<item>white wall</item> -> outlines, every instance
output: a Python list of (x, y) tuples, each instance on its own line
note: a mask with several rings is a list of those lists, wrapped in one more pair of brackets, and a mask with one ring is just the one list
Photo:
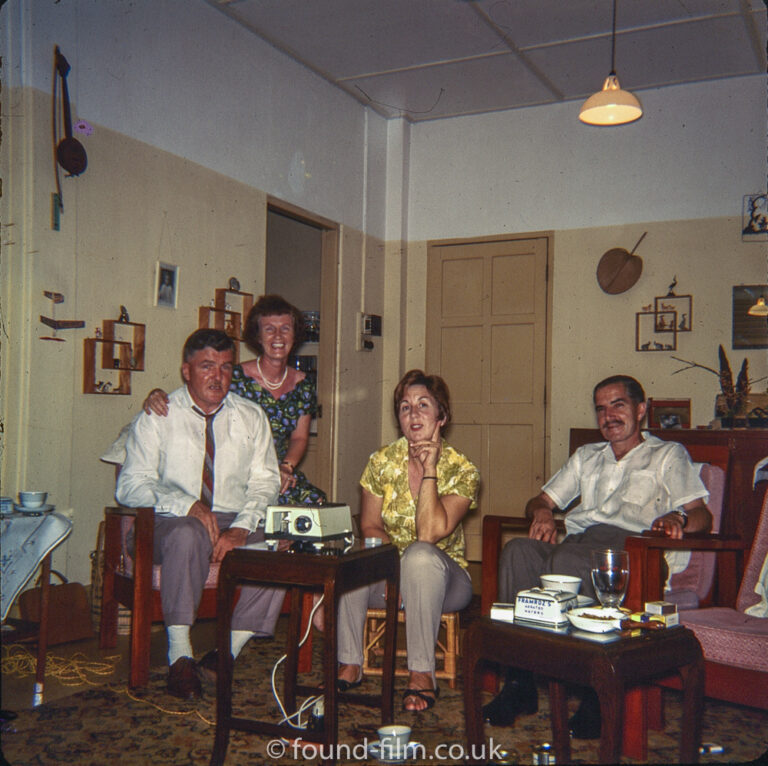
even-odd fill
[[(296, 64), (200, 0), (67, 0), (63, 3), (10, 0), (2, 10), (5, 33), (4, 69), (11, 85), (25, 85), (50, 93), (54, 44), (59, 46), (73, 68), (68, 82), (75, 120), (81, 118), (156, 146), (338, 222), (361, 229), (365, 195), (363, 165), (368, 123), (383, 120), (303, 67)], [(369, 228), (383, 225), (375, 209), (366, 216)], [(383, 237), (383, 228), (372, 233)]]
[(408, 241), (612, 225), (644, 221), (680, 220), (740, 215), (743, 195), (766, 189), (766, 77), (754, 76), (643, 92), (644, 116), (634, 124), (603, 129), (578, 122), (578, 102), (416, 124), (411, 131)]

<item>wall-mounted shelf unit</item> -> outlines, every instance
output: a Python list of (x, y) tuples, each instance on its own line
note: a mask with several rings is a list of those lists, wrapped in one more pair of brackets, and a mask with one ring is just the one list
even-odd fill
[[(84, 343), (84, 358), (83, 393), (92, 394), (122, 395), (131, 393), (131, 373), (128, 365), (131, 353), (130, 343), (112, 340), (108, 341), (102, 338), (85, 338)], [(113, 374), (104, 376), (109, 379), (105, 381), (97, 381), (97, 347), (100, 343), (102, 347), (102, 360), (107, 352), (105, 344), (109, 345), (108, 355), (111, 360), (116, 350), (119, 355), (121, 366), (117, 367), (111, 365), (102, 369), (113, 370)]]
[[(102, 324), (103, 328), (102, 361), (102, 368), (106, 369), (113, 366), (117, 369), (127, 369), (135, 372), (144, 371), (145, 341), (145, 325), (131, 322), (120, 322), (116, 320), (104, 320)], [(116, 356), (112, 347), (114, 343), (128, 344), (130, 352), (126, 361), (122, 351)], [(119, 367), (114, 364), (114, 360), (119, 360)]]
[(235, 341), (235, 363), (239, 362), (240, 343), (244, 342), (243, 336), (244, 322), (254, 303), (254, 294), (223, 288), (216, 288), (212, 307), (200, 306), (198, 312), (198, 328), (215, 328), (223, 331)]
[[(254, 300), (253, 294), (224, 288), (216, 288), (215, 291), (214, 305), (217, 310), (231, 310), (238, 311), (244, 322), (253, 306)], [(228, 304), (233, 305), (236, 301), (239, 305), (230, 309), (227, 308)], [(237, 339), (242, 340), (242, 336)]]
[(84, 339), (83, 394), (126, 395), (131, 393), (131, 373), (145, 370), (145, 325), (140, 323), (112, 320), (102, 320), (102, 337)]

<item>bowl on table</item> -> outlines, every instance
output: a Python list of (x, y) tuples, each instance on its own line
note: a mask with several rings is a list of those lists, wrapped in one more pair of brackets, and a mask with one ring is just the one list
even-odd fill
[(581, 584), (581, 578), (575, 576), (559, 574), (549, 574), (540, 576), (543, 589), (569, 592), (577, 595)]
[(48, 493), (41, 491), (19, 491), (19, 497), (20, 505), (26, 508), (38, 508), (42, 507), (46, 500)]

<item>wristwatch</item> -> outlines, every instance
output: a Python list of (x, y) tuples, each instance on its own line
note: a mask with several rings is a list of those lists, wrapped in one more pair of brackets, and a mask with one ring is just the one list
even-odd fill
[(682, 526), (683, 530), (687, 526), (688, 520), (688, 515), (682, 508), (678, 508), (671, 511), (673, 513), (677, 515), (681, 518), (683, 523)]

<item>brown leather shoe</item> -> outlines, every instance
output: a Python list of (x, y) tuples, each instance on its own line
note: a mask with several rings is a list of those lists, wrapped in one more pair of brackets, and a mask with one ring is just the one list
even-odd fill
[(168, 693), (176, 697), (187, 700), (198, 699), (202, 696), (202, 687), (196, 671), (196, 666), (194, 660), (189, 657), (180, 657), (169, 669), (167, 688)]
[(198, 672), (202, 680), (215, 684), (217, 679), (218, 659), (218, 651), (214, 649), (206, 653), (197, 663)]
[(198, 673), (202, 680), (216, 685), (218, 666), (218, 649), (213, 649), (206, 653), (197, 663)]

